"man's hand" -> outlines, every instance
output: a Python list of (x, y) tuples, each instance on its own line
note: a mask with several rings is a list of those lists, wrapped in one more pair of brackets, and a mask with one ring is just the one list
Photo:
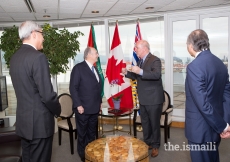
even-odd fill
[(230, 132), (224, 132), (226, 133), (221, 133), (220, 136), (222, 138), (230, 138)]
[(82, 106), (78, 106), (77, 109), (80, 114), (84, 113), (84, 108)]
[(221, 138), (230, 138), (230, 126), (228, 125), (227, 129), (223, 131), (220, 135)]
[(140, 74), (140, 69), (141, 71), (140, 67), (136, 66), (132, 66), (131, 69), (132, 72), (138, 74)]
[(122, 68), (122, 74), (126, 75), (127, 73), (127, 69), (126, 68)]

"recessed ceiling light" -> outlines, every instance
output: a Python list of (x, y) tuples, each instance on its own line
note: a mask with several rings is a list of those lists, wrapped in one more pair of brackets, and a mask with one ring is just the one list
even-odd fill
[(99, 11), (92, 11), (92, 13), (99, 13)]
[(42, 17), (47, 18), (52, 17), (49, 15), (45, 15)]
[(49, 15), (46, 15), (46, 11), (48, 10), (44, 9), (45, 15), (43, 15), (44, 18), (48, 18), (52, 16)]
[(144, 9), (154, 9), (154, 7), (147, 7)]

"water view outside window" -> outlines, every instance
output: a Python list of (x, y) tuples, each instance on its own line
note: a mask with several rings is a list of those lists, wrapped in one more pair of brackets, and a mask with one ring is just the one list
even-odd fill
[(196, 21), (194, 20), (187, 20), (185, 21), (177, 21), (173, 22), (173, 52), (172, 50), (173, 58), (173, 100), (174, 108), (180, 108), (184, 109), (185, 107), (185, 89), (184, 84), (185, 86), (186, 68), (187, 66), (193, 59), (190, 55), (187, 50), (187, 44), (186, 46), (187, 37), (191, 32), (192, 31), (196, 29)]
[(229, 35), (228, 30), (229, 26), (228, 25), (228, 17), (219, 17), (215, 18), (205, 18), (202, 20), (203, 30), (205, 30), (207, 33), (209, 37), (210, 45), (211, 52), (223, 61), (227, 68), (228, 66), (228, 38), (229, 40), (228, 35)]
[[(174, 104), (174, 108), (185, 108), (185, 95), (184, 86), (186, 74), (186, 67), (193, 59), (187, 51), (186, 41), (188, 36), (190, 32), (196, 29), (196, 20), (187, 20), (185, 21), (179, 21), (173, 22), (173, 82), (174, 98), (173, 96)], [(202, 19), (202, 29), (207, 32), (210, 40), (210, 46), (211, 52), (222, 60), (224, 64), (228, 67), (228, 17), (218, 17), (214, 18), (206, 18)]]

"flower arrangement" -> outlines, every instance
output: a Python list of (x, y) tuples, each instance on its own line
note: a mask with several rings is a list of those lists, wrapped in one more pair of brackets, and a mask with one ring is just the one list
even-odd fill
[(117, 101), (121, 99), (122, 98), (124, 94), (118, 94), (120, 95), (114, 96), (111, 98), (116, 101)]

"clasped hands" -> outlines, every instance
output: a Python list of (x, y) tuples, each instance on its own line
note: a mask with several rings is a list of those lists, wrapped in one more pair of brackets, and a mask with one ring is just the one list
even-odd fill
[(220, 135), (221, 138), (230, 138), (230, 126), (228, 125), (227, 129), (223, 131)]
[(127, 73), (127, 71), (134, 72), (132, 73), (140, 74), (141, 68), (137, 66), (131, 66), (131, 68), (127, 70), (126, 68), (122, 68), (122, 74), (126, 75)]

